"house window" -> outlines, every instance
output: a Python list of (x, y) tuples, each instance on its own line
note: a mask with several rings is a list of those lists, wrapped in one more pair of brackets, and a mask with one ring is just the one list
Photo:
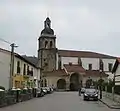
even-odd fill
[(104, 69), (104, 64), (102, 62), (101, 67), (102, 72)]
[(31, 68), (31, 76), (33, 76), (33, 68)]
[(20, 61), (17, 61), (17, 74), (20, 74)]
[(92, 70), (92, 64), (89, 64), (89, 70)]
[(27, 66), (27, 75), (29, 75), (29, 66)]
[(112, 63), (109, 63), (108, 66), (109, 72), (113, 71), (112, 70)]
[(26, 75), (26, 64), (24, 64), (23, 73), (23, 75)]
[(101, 61), (100, 64), (99, 69), (103, 71), (104, 69), (104, 65)]

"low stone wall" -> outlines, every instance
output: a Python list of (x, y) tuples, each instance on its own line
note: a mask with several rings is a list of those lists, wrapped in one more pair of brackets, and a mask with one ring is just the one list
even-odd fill
[(120, 95), (114, 94), (114, 97), (112, 93), (104, 92), (103, 91), (103, 96), (115, 101), (115, 102), (119, 102), (120, 104)]

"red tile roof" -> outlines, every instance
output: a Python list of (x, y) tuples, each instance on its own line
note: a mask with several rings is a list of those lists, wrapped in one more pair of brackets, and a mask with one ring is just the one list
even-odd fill
[(100, 74), (99, 70), (86, 70), (86, 72), (85, 76), (89, 76), (88, 77), (90, 76), (99, 77), (103, 76), (101, 77), (108, 77), (108, 74), (104, 73), (106, 72), (101, 72)]
[(68, 50), (58, 50), (58, 54), (63, 57), (80, 57), (93, 58), (112, 58), (110, 59), (115, 58), (117, 58), (112, 56), (107, 55), (94, 52), (86, 51), (82, 51)]
[(67, 74), (64, 69), (59, 69), (61, 70), (56, 70), (44, 72), (43, 71), (44, 75), (45, 76), (67, 76)]
[(85, 70), (82, 66), (74, 64), (68, 65), (70, 64), (64, 64), (64, 66), (68, 72), (76, 72), (80, 73), (78, 72), (84, 73), (85, 71)]

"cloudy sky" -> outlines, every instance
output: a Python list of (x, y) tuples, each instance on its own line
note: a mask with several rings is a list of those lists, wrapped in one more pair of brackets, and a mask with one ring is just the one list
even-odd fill
[[(57, 47), (61, 49), (65, 49), (86, 50), (93, 51), (112, 55), (119, 56), (120, 56), (120, 49), (119, 51), (120, 45), (120, 8), (119, 3), (120, 5), (120, 0), (0, 0), (0, 38), (2, 38), (7, 41), (12, 42), (10, 43), (14, 42), (19, 46), (15, 51), (21, 54), (32, 55), (37, 55), (38, 43), (38, 38), (40, 35), (41, 30), (42, 30), (44, 25), (43, 23), (48, 14), (52, 22), (52, 27), (54, 30), (57, 37)], [(0, 41), (0, 47), (10, 49), (9, 44)]]

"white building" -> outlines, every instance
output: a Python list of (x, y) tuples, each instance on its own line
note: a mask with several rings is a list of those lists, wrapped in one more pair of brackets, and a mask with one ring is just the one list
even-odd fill
[[(27, 86), (27, 87), (29, 86), (30, 87), (34, 85), (37, 85), (38, 87), (38, 83), (37, 81), (36, 84), (33, 84), (34, 78), (36, 78), (38, 82), (41, 79), (40, 78), (40, 71), (38, 67), (37, 69), (37, 64), (31, 62), (26, 59), (18, 54), (15, 53), (14, 60), (14, 73), (12, 78), (13, 82), (13, 87), (22, 87), (20, 88)], [(7, 50), (3, 49), (0, 48), (0, 86), (2, 86), (6, 88), (7, 90), (9, 87), (10, 71), (11, 52)]]
[[(105, 73), (109, 75), (108, 78), (113, 78), (113, 75), (111, 71), (112, 71), (112, 68), (116, 60), (116, 57), (111, 56), (98, 53), (94, 52), (86, 51), (82, 51), (66, 50), (58, 50), (58, 54), (57, 55), (59, 56), (58, 59), (59, 60), (61, 61), (62, 69), (64, 66), (62, 65), (71, 63), (74, 64), (79, 64), (77, 65), (81, 64), (82, 67), (86, 70), (96, 70), (96, 71), (100, 70), (100, 66), (101, 68)], [(102, 64), (101, 66), (99, 65)]]

